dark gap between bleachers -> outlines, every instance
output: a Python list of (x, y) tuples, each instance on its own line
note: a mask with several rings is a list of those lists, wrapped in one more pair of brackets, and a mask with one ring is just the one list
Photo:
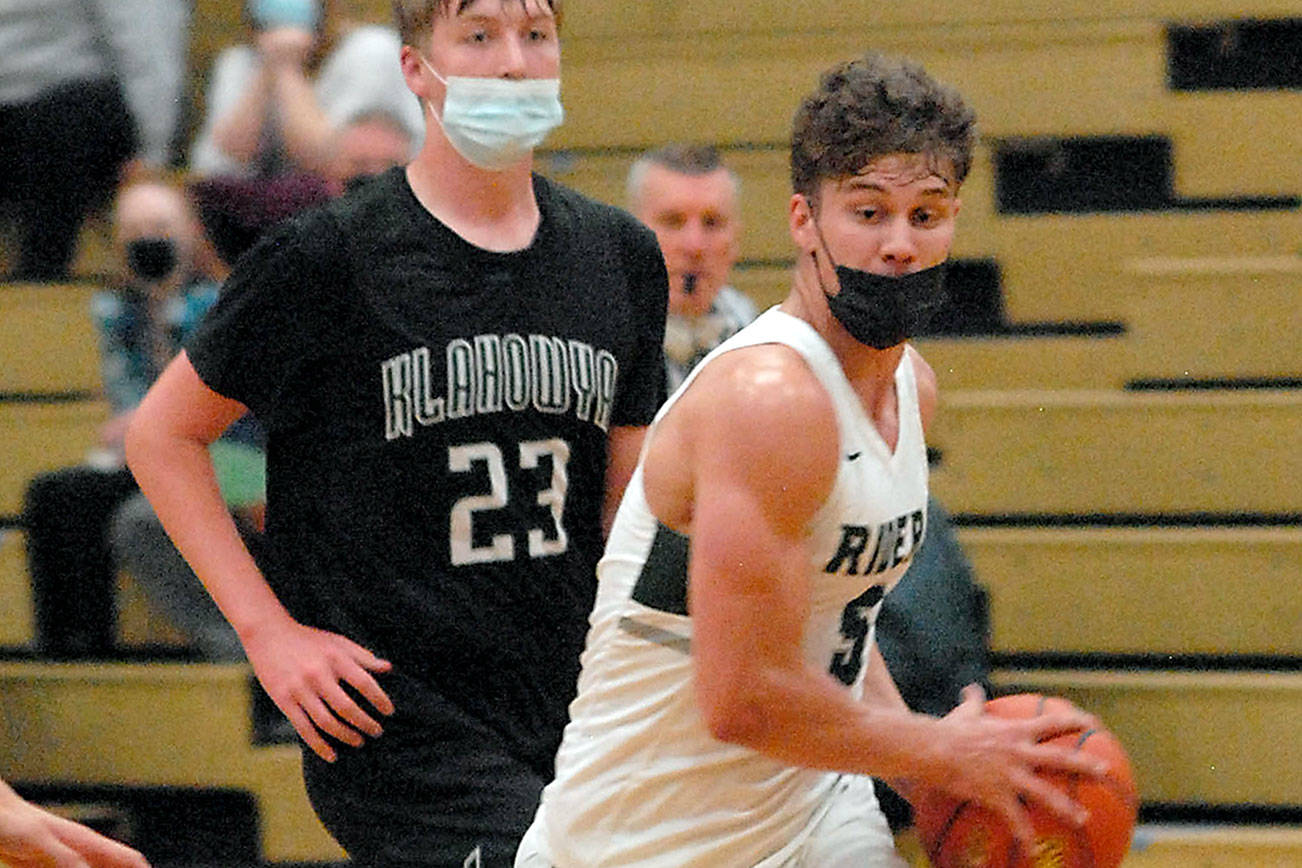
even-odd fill
[[(1302, 657), (1286, 655), (1247, 654), (1138, 653), (1082, 652), (990, 652), (990, 662), (993, 669), (1026, 671), (1031, 670), (1060, 670), (1065, 669), (1141, 671), (1246, 672), (1302, 672)], [(1016, 688), (1006, 688), (1000, 692), (1017, 692)]]
[(1200, 391), (1223, 390), (1260, 390), (1297, 389), (1302, 388), (1302, 377), (1221, 377), (1219, 378), (1138, 378), (1128, 381), (1124, 387), (1127, 391), (1170, 391), (1193, 390)]
[(208, 787), (182, 787), (10, 782), (23, 797), (38, 804), (71, 806), (87, 813), (87, 823), (139, 850), (154, 865), (218, 866), (252, 865), (261, 863), (260, 824), (256, 799), (246, 791)]
[(1170, 25), (1166, 31), (1168, 88), (1177, 91), (1238, 90), (1278, 90), (1302, 88), (1302, 18), (1228, 20), (1192, 26)]
[(1302, 512), (1282, 513), (1238, 512), (1185, 512), (1176, 513), (957, 513), (952, 516), (953, 523), (962, 527), (1216, 527), (1289, 527), (1302, 525)]
[(995, 205), (999, 213), (1014, 215), (1171, 212), (1217, 210), (1237, 211), (1290, 210), (1302, 207), (1302, 197), (1294, 194), (1217, 197), (1183, 197), (1174, 192), (1174, 151), (1169, 138), (1157, 134), (1137, 136), (1110, 135), (1065, 137), (1037, 136), (994, 140)]
[(98, 392), (87, 390), (70, 390), (68, 391), (36, 392), (19, 391), (15, 392), (0, 392), (0, 403), (31, 404), (54, 404), (73, 403), (96, 400), (101, 396)]
[(1203, 825), (1270, 825), (1293, 826), (1302, 824), (1302, 806), (1242, 803), (1223, 805), (1211, 805), (1204, 803), (1141, 803), (1139, 811), (1139, 822), (1144, 823), (1187, 823)]

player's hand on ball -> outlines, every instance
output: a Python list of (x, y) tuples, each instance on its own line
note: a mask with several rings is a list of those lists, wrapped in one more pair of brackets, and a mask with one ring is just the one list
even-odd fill
[(389, 671), (392, 665), (342, 635), (305, 626), (287, 618), (260, 627), (256, 632), (242, 638), (248, 658), (265, 690), (310, 748), (325, 761), (333, 762), (338, 755), (324, 737), (323, 733), (345, 744), (360, 748), (365, 736), (378, 737), (384, 732), (379, 722), (348, 695), (341, 684), (346, 683), (383, 715), (393, 714), (394, 706), (371, 673)]
[(1002, 816), (1021, 845), (1030, 848), (1036, 835), (1024, 804), (1038, 804), (1064, 822), (1078, 827), (1088, 819), (1084, 809), (1038, 774), (1041, 770), (1077, 773), (1099, 778), (1107, 770), (1097, 759), (1059, 746), (1039, 743), (1063, 734), (1082, 731), (1098, 725), (1096, 718), (1066, 703), (1034, 718), (1010, 720), (985, 713), (985, 692), (974, 684), (963, 690), (963, 702), (940, 722), (947, 732), (942, 751), (942, 774), (927, 783), (956, 798), (976, 802)]

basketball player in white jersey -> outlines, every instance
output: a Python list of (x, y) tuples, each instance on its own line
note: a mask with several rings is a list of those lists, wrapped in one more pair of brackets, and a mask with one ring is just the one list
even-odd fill
[(973, 115), (957, 94), (933, 81), (916, 65), (872, 55), (831, 69), (794, 118), (789, 229), (799, 253), (788, 298), (708, 356), (658, 414), (605, 550), (576, 701), (557, 758), (557, 770), (516, 858), (519, 868), (818, 866), (902, 866), (867, 775), (883, 777), (904, 794), (928, 786), (985, 805), (1009, 819), (1023, 843), (1034, 839), (1021, 800), (1042, 804), (1069, 822), (1083, 822), (1082, 809), (1034, 775), (1038, 768), (1099, 774), (1094, 762), (1036, 742), (1093, 722), (1075, 710), (1024, 722), (985, 717), (981, 689), (968, 687), (963, 704), (943, 719), (908, 712), (873, 643), (873, 623), (881, 598), (906, 570), (923, 537), (928, 480), (923, 431), (936, 406), (935, 375), (907, 340), (938, 301), (974, 135)]

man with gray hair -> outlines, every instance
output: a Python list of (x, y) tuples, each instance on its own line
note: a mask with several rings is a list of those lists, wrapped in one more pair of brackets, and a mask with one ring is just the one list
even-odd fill
[(677, 388), (691, 370), (707, 353), (756, 317), (756, 307), (746, 295), (726, 283), (739, 252), (739, 178), (722, 163), (715, 147), (675, 143), (643, 154), (631, 167), (627, 181), (627, 198), (630, 211), (655, 232), (668, 270), (670, 291), (665, 343), (667, 385), (670, 392)]

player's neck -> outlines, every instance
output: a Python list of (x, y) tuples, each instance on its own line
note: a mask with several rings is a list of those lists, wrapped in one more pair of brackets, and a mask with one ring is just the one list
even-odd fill
[(531, 243), (541, 219), (534, 193), (530, 160), (502, 171), (489, 171), (473, 166), (456, 153), (447, 142), (431, 132), (431, 139), (407, 169), (407, 178), (418, 201), (438, 219), (471, 244), (491, 251), (506, 252), (523, 249)]
[(793, 276), (793, 289), (780, 307), (783, 311), (804, 320), (818, 332), (835, 354), (847, 378), (866, 404), (876, 403), (877, 393), (893, 393), (895, 372), (905, 351), (904, 344), (882, 350), (867, 345), (854, 338), (833, 316), (825, 303), (815, 303), (811, 299), (822, 299), (822, 291), (808, 274), (797, 271)]

